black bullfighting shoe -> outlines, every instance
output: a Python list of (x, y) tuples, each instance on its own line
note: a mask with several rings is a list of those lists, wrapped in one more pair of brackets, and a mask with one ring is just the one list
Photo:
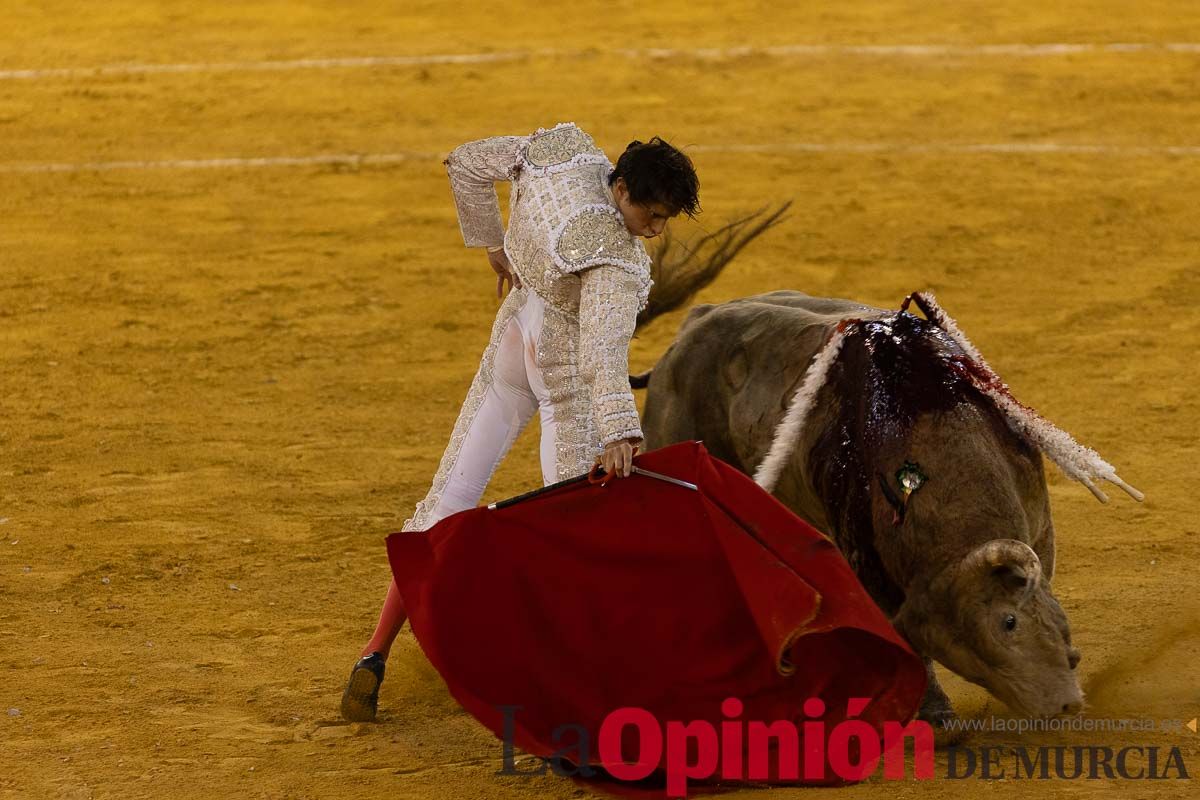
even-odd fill
[(341, 701), (341, 713), (346, 720), (354, 722), (367, 722), (374, 721), (376, 717), (379, 688), (383, 680), (385, 669), (385, 661), (381, 653), (373, 652), (359, 659), (352, 671)]

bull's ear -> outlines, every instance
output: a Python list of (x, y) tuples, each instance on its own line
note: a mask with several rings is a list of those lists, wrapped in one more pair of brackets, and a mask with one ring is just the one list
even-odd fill
[(1030, 583), (1037, 581), (1037, 576), (1029, 574), (1020, 564), (1009, 563), (996, 566), (992, 571), (992, 577), (1010, 591), (1023, 593), (1030, 589)]

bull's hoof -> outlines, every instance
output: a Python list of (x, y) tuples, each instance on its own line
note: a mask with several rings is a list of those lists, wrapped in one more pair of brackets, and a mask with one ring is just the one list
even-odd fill
[(943, 748), (963, 742), (967, 732), (953, 722), (959, 718), (947, 701), (942, 703), (927, 703), (921, 708), (917, 718), (930, 724), (934, 735), (934, 744), (936, 748)]
[(931, 703), (923, 705), (918, 714), (918, 719), (930, 723), (936, 731), (946, 728), (949, 723), (957, 717), (949, 703), (944, 702), (942, 703)]

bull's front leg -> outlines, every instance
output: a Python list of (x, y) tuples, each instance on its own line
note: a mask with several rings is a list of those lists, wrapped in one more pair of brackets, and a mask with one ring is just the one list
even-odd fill
[(932, 661), (928, 658), (923, 658), (927, 676), (927, 687), (917, 719), (928, 721), (934, 727), (935, 733), (939, 732), (955, 715), (949, 699), (940, 685), (936, 676)]

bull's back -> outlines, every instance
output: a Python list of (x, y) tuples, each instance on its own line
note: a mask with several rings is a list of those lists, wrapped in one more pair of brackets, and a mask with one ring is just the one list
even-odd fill
[(847, 299), (818, 297), (792, 290), (779, 290), (773, 292), (732, 300), (724, 305), (729, 306), (740, 304), (763, 304), (792, 309), (807, 315), (807, 319), (811, 322), (819, 321), (825, 324), (835, 324), (843, 319), (877, 315), (884, 313), (881, 309), (873, 308)]
[(799, 292), (783, 290), (712, 305), (696, 306), (682, 324), (676, 340), (651, 373), (643, 419), (648, 450), (685, 440), (702, 439), (711, 453), (750, 474), (767, 452), (775, 429), (814, 355), (841, 319), (883, 313), (860, 304), (838, 299), (812, 297)]

